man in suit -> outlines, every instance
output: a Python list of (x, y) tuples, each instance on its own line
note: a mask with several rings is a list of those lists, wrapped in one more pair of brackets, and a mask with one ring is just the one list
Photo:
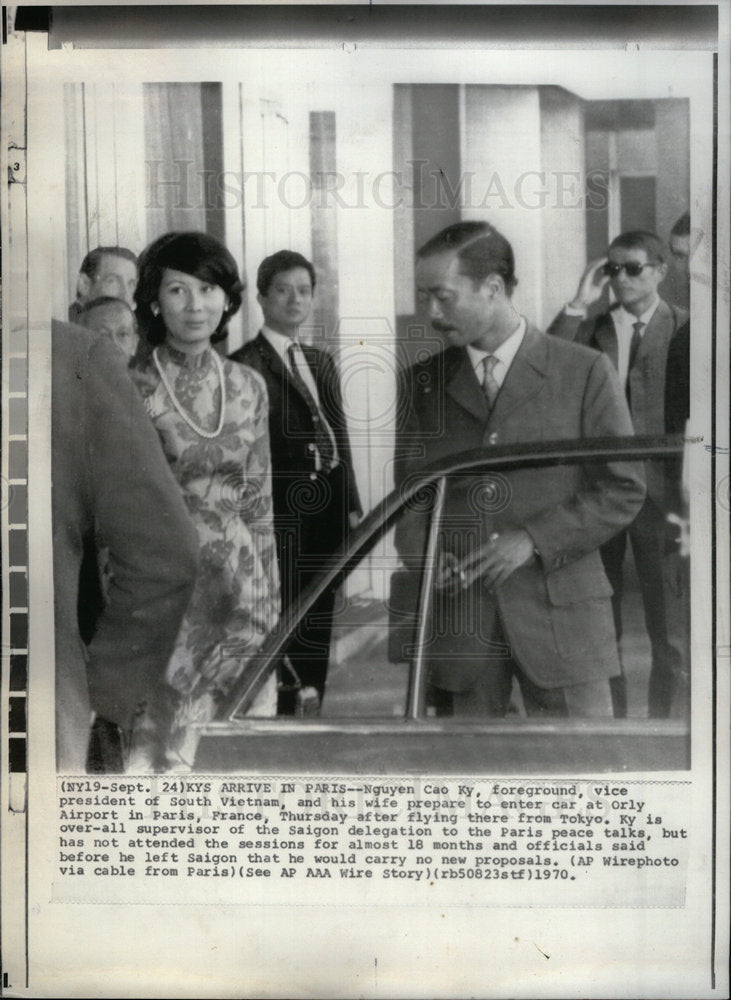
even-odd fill
[[(608, 679), (620, 670), (608, 584), (597, 548), (633, 520), (644, 496), (641, 470), (630, 462), (520, 469), (503, 476), (466, 477), (450, 486), (447, 495), (428, 655), (432, 701), (438, 713), (506, 715), (513, 676), (517, 676), (528, 714), (611, 717), (612, 709)], [(418, 251), (416, 274), (418, 293), (433, 327), (450, 342), (445, 351), (408, 370), (403, 382), (397, 477), (402, 481), (418, 464), (473, 447), (558, 439), (574, 439), (631, 434), (627, 405), (609, 361), (601, 353), (545, 336), (516, 312), (511, 298), (516, 281), (512, 248), (502, 235), (487, 223), (461, 222), (442, 230)], [(406, 563), (423, 545), (422, 515), (413, 512), (398, 526), (397, 546)]]
[[(310, 316), (316, 281), (315, 269), (309, 260), (294, 251), (282, 250), (264, 259), (257, 274), (258, 301), (264, 314), (264, 325), (256, 338), (231, 355), (232, 360), (252, 366), (264, 377), (268, 389), (270, 413), (269, 423), (273, 487), (273, 510), (284, 609), (294, 600), (321, 567), (322, 561), (337, 549), (361, 514), (337, 370), (330, 353), (300, 342), (299, 332)], [(331, 591), (318, 601), (298, 631), (287, 653), (303, 687), (316, 689), (320, 702), (324, 696), (329, 654), (334, 595)], [(285, 674), (278, 704), (278, 714), (293, 714), (296, 706), (296, 692)]]
[[(582, 277), (575, 297), (549, 327), (548, 333), (601, 350), (611, 361), (627, 394), (634, 429), (637, 434), (665, 434), (665, 381), (669, 343), (688, 317), (683, 311), (662, 301), (656, 290), (667, 272), (662, 242), (655, 234), (643, 231), (629, 231), (613, 239), (606, 258), (589, 265)], [(662, 568), (665, 543), (665, 479), (663, 462), (646, 463), (647, 497), (637, 517), (626, 531), (621, 531), (602, 548), (602, 558), (614, 591), (613, 602), (618, 639), (622, 634), (623, 561), (629, 537), (641, 588), (646, 626), (653, 653), (648, 695), (649, 717), (668, 717), (671, 705), (679, 655), (668, 639)], [(591, 320), (585, 318), (587, 310), (600, 296), (609, 282), (616, 301), (612, 308)], [(623, 675), (613, 686), (616, 715), (626, 715), (626, 686)]]
[(690, 299), (690, 274), (689, 265), (691, 252), (690, 239), (690, 212), (685, 212), (675, 222), (670, 232), (668, 241), (670, 250), (671, 265), (669, 276), (671, 284), (671, 297), (676, 304), (687, 309)]
[[(668, 348), (665, 393), (665, 425), (668, 433), (683, 433), (690, 414), (690, 336), (689, 321), (679, 327)], [(690, 288), (690, 214), (686, 212), (676, 222), (672, 228), (669, 237), (675, 291), (678, 301), (685, 305), (689, 302)]]
[(81, 311), (85, 304), (98, 297), (107, 296), (123, 300), (133, 309), (135, 304), (134, 295), (138, 281), (137, 256), (127, 248), (118, 246), (99, 246), (89, 252), (82, 262), (77, 280), (77, 294), (75, 302), (69, 307), (68, 317), (71, 322), (77, 322)]
[[(52, 329), (52, 495), (56, 665), (55, 670), (57, 767), (60, 772), (83, 773), (86, 767), (92, 709), (104, 729), (118, 734), (101, 740), (109, 754), (105, 760), (95, 762), (95, 770), (123, 770), (123, 748), (133, 730), (135, 716), (144, 702), (159, 702), (165, 668), (194, 585), (199, 539), (137, 390), (127, 374), (125, 360), (111, 341), (75, 326), (54, 321)], [(108, 599), (87, 648), (81, 642), (77, 612), (77, 595), (84, 537), (93, 531), (108, 550), (111, 575)]]
[[(669, 520), (677, 534), (666, 547), (664, 569), (667, 582), (668, 616), (675, 629), (676, 643), (679, 639), (682, 667), (677, 678), (672, 715), (681, 715), (687, 710), (689, 691), (690, 659), (689, 639), (690, 629), (690, 568), (688, 555), (689, 533), (687, 485), (683, 482), (684, 462), (681, 456), (666, 463), (666, 508), (669, 513)], [(668, 347), (665, 388), (665, 426), (667, 434), (684, 435), (690, 415), (690, 321), (688, 320), (678, 328)], [(673, 225), (669, 237), (672, 278), (671, 290), (676, 304), (688, 305), (690, 300), (690, 215), (687, 211)]]

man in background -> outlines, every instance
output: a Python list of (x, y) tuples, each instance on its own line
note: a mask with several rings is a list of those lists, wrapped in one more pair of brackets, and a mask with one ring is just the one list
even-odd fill
[[(316, 281), (314, 265), (301, 254), (284, 249), (263, 260), (257, 272), (258, 299), (265, 322), (258, 336), (231, 355), (232, 360), (249, 365), (263, 375), (268, 391), (270, 412), (269, 423), (272, 470), (273, 511), (284, 610), (294, 600), (321, 567), (323, 561), (338, 548), (360, 516), (361, 509), (354, 476), (338, 371), (330, 353), (300, 341), (300, 331), (310, 318)], [(286, 653), (304, 688), (314, 688), (321, 703), (324, 695), (329, 656), (334, 593), (325, 593), (307, 616)], [(292, 714), (297, 706), (297, 691), (286, 690), (288, 678), (284, 675), (277, 713)]]
[[(611, 241), (606, 258), (590, 263), (582, 276), (575, 296), (550, 326), (547, 333), (598, 349), (610, 358), (626, 394), (635, 433), (643, 435), (665, 434), (665, 390), (668, 347), (688, 315), (660, 299), (657, 289), (668, 271), (662, 242), (655, 233), (639, 230), (625, 232)], [(641, 589), (646, 627), (653, 652), (648, 694), (648, 715), (657, 718), (668, 717), (673, 695), (679, 655), (669, 641), (663, 581), (663, 560), (665, 544), (665, 467), (661, 461), (646, 464), (647, 497), (636, 519), (602, 547), (602, 559), (613, 590), (613, 605), (618, 641), (622, 635), (623, 563), (627, 545), (630, 541)], [(623, 674), (611, 682), (616, 717), (627, 715), (626, 681)], [(608, 283), (616, 299), (611, 309), (592, 319), (586, 318), (589, 307), (599, 299)]]
[(139, 340), (135, 315), (130, 305), (124, 300), (108, 296), (102, 296), (89, 301), (80, 309), (77, 322), (83, 327), (97, 332), (109, 338), (128, 361), (135, 355)]
[(77, 293), (75, 302), (69, 307), (68, 316), (70, 321), (77, 322), (82, 307), (88, 302), (101, 296), (107, 296), (123, 300), (134, 309), (134, 294), (137, 286), (138, 276), (136, 255), (127, 248), (118, 246), (100, 246), (89, 252), (82, 262), (77, 281)]
[(690, 297), (690, 274), (689, 270), (690, 248), (690, 213), (686, 212), (678, 218), (671, 230), (669, 237), (669, 245), (671, 257), (671, 265), (669, 277), (672, 282), (672, 299), (678, 305), (688, 309)]
[[(666, 372), (665, 405), (665, 424), (668, 433), (683, 433), (690, 411), (690, 329), (689, 320), (680, 326), (669, 345)], [(688, 305), (690, 298), (690, 274), (689, 269), (690, 247), (690, 213), (684, 213), (673, 226), (669, 238), (675, 289), (679, 302)]]
[[(108, 340), (75, 326), (54, 321), (52, 328), (52, 485), (57, 769), (74, 775), (86, 771), (92, 709), (96, 714), (97, 735), (103, 730), (91, 769), (101, 771), (124, 771), (124, 750), (141, 704), (168, 703), (160, 696), (166, 666), (194, 584), (198, 549), (198, 536), (139, 395), (116, 348)], [(80, 641), (77, 598), (84, 537), (93, 532), (109, 553), (110, 579), (108, 597), (87, 648)]]

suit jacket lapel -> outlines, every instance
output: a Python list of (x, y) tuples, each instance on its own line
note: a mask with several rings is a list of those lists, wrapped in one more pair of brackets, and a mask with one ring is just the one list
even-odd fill
[(489, 407), (466, 350), (462, 349), (446, 361), (449, 366), (445, 374), (446, 378), (446, 391), (458, 404), (465, 409), (483, 424), (487, 421), (489, 414)]
[(545, 380), (546, 356), (545, 335), (529, 325), (526, 330), (523, 340), (511, 364), (490, 415), (490, 426), (498, 424), (516, 409), (522, 406), (542, 389)]
[(658, 355), (667, 344), (672, 334), (674, 318), (670, 309), (664, 301), (660, 300), (656, 309), (649, 322), (640, 342), (635, 361), (635, 366), (648, 354)]
[(618, 368), (618, 341), (613, 319), (610, 312), (601, 316), (595, 327), (594, 336), (598, 349), (608, 355), (616, 371)]
[(288, 380), (288, 373), (286, 368), (279, 355), (261, 331), (255, 341), (255, 345), (263, 361), (269, 368), (275, 377), (281, 380)]
[[(283, 382), (302, 399), (304, 403), (309, 404), (302, 393), (299, 385), (293, 380), (287, 367), (277, 352), (266, 337), (260, 332), (257, 338), (257, 347), (262, 357), (276, 378)], [(317, 385), (317, 376), (313, 366), (311, 357), (305, 351), (305, 356)]]

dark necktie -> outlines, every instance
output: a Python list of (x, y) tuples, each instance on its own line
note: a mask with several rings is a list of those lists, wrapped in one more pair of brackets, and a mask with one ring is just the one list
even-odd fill
[(320, 456), (322, 471), (329, 472), (332, 467), (334, 459), (334, 450), (333, 441), (324, 417), (316, 401), (298, 369), (297, 358), (298, 345), (293, 343), (288, 346), (287, 351), (290, 364), (290, 378), (305, 400), (312, 418), (315, 435), (315, 445)]
[(487, 400), (489, 408), (492, 409), (500, 388), (494, 376), (493, 371), (498, 360), (494, 355), (488, 355), (483, 358), (483, 379), (482, 381), (483, 391)]
[(630, 343), (628, 365), (626, 385), (626, 395), (628, 403), (631, 403), (631, 392), (630, 375), (635, 362), (637, 353), (641, 342), (641, 332), (645, 324), (638, 320), (633, 325), (633, 331)]

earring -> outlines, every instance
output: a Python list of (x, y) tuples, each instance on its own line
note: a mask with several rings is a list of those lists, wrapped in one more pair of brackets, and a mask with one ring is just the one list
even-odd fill
[(159, 311), (160, 313), (159, 306), (156, 304), (152, 304), (150, 308), (151, 310), (152, 315), (155, 317), (159, 316)]

